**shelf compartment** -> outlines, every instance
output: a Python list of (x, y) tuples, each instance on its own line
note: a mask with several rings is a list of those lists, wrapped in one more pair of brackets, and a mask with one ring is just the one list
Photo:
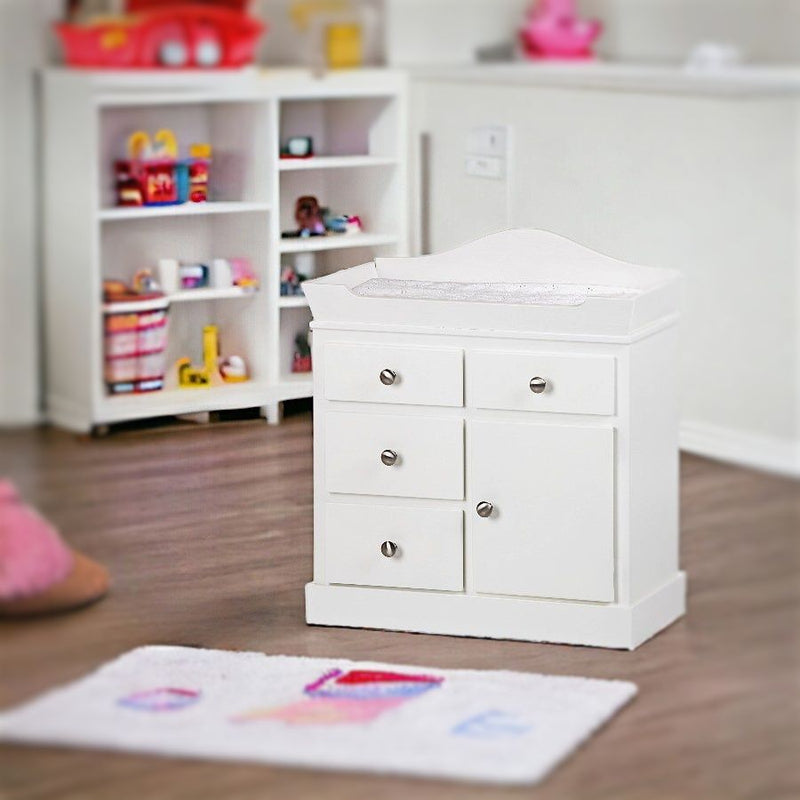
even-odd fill
[[(253, 142), (268, 142), (270, 138), (270, 106), (260, 100), (202, 100), (187, 93), (183, 100), (168, 104), (153, 102), (140, 105), (106, 106), (99, 109), (98, 148), (99, 206), (110, 211), (116, 202), (114, 161), (127, 157), (128, 136), (141, 129), (152, 135), (160, 129), (171, 129), (177, 137), (180, 157), (184, 157), (192, 143), (209, 143), (212, 148), (209, 188), (210, 201), (259, 202), (270, 196), (271, 165), (272, 155), (266, 147), (254, 147)], [(159, 207), (160, 213), (167, 213), (161, 209), (178, 207)]]
[(337, 98), (322, 98), (286, 99), (280, 103), (280, 141), (283, 146), (289, 138), (295, 136), (308, 136), (313, 139), (315, 158), (350, 156), (371, 156), (398, 157), (401, 151), (399, 136), (399, 106), (393, 97), (373, 97)]
[(372, 233), (364, 233), (360, 234), (343, 234), (305, 238), (287, 239), (281, 239), (280, 252), (286, 254), (293, 253), (318, 252), (342, 249), (396, 245), (399, 241), (398, 236)]
[(219, 214), (254, 213), (262, 213), (270, 211), (271, 207), (268, 203), (248, 202), (230, 202), (185, 203), (178, 205), (156, 206), (121, 207), (104, 208), (98, 211), (98, 218), (102, 221), (107, 222), (153, 218), (167, 218), (187, 216), (201, 216)]
[(279, 167), (280, 172), (293, 171), (307, 171), (329, 169), (358, 168), (396, 166), (399, 162), (395, 157), (362, 155), (364, 156), (315, 156), (305, 159), (293, 159), (289, 158), (279, 159)]

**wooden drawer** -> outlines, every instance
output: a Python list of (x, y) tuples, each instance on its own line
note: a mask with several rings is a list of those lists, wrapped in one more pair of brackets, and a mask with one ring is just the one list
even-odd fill
[[(443, 499), (464, 499), (464, 444), (463, 423), (461, 419), (339, 413), (333, 412), (325, 415), (326, 433), (326, 476), (328, 492), (338, 493)], [(396, 454), (396, 462), (387, 466), (381, 457), (384, 452)]]
[(327, 400), (458, 407), (463, 406), (463, 351), (454, 349), (368, 346), (330, 342), (325, 348), (324, 394)]
[[(326, 507), (325, 520), (326, 530), (325, 557), (326, 579), (330, 583), (368, 586), (463, 591), (463, 512), (459, 509), (417, 509), (328, 503)], [(395, 551), (384, 545), (395, 545)]]
[[(521, 352), (476, 351), (467, 354), (467, 400), (469, 405), (477, 408), (599, 415), (610, 415), (615, 413), (615, 360), (612, 356), (545, 355)], [(531, 384), (536, 378), (545, 383), (543, 391), (534, 392)], [(534, 388), (541, 389), (540, 381)]]

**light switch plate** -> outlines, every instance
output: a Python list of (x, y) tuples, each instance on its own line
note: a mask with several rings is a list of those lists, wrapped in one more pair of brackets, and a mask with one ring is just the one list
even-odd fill
[(474, 128), (469, 131), (466, 152), (470, 155), (488, 156), (501, 159), (507, 157), (508, 143), (508, 127), (497, 125), (488, 125)]

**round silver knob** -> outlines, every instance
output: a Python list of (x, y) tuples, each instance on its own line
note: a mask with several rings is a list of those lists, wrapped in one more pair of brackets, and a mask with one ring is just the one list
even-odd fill
[(479, 517), (483, 518), (487, 518), (491, 516), (493, 512), (494, 508), (493, 503), (486, 501), (480, 501), (476, 507), (476, 511)]
[(398, 459), (398, 455), (395, 451), (387, 449), (382, 452), (380, 457), (383, 464), (387, 466), (391, 466), (395, 465)]
[(540, 377), (533, 377), (530, 382), (530, 388), (532, 392), (536, 394), (540, 394), (544, 392), (547, 386), (546, 380)]
[(383, 556), (390, 558), (394, 557), (398, 550), (398, 545), (390, 541), (386, 541), (382, 543), (380, 550)]
[(379, 377), (381, 383), (387, 386), (392, 386), (395, 382), (397, 377), (396, 372), (388, 368), (381, 371)]

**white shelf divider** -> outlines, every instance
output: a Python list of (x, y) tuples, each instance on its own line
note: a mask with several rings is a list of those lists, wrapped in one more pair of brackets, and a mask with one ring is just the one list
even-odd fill
[(309, 171), (314, 170), (395, 166), (399, 162), (396, 158), (390, 157), (363, 155), (355, 155), (351, 156), (315, 156), (308, 158), (285, 158), (279, 159), (278, 166), (279, 171)]
[(252, 298), (257, 294), (258, 290), (244, 287), (233, 286), (225, 288), (201, 288), (184, 290), (168, 295), (171, 303), (196, 302), (223, 299), (235, 299)]
[(251, 202), (215, 201), (215, 202), (193, 203), (189, 202), (177, 205), (122, 207), (105, 208), (98, 211), (98, 216), (101, 221), (116, 221), (153, 218), (163, 218), (189, 216), (203, 216), (207, 215), (268, 212), (271, 207), (268, 203)]
[(104, 398), (98, 415), (100, 424), (109, 424), (135, 419), (233, 409), (261, 406), (268, 391), (267, 382), (254, 380), (243, 383), (233, 383), (229, 385), (212, 387), (168, 389), (140, 394), (111, 396)]
[(308, 299), (303, 295), (297, 295), (293, 296), (281, 296), (278, 305), (282, 308), (300, 308), (308, 306)]
[(334, 234), (323, 236), (300, 238), (289, 238), (281, 240), (280, 253), (289, 253), (317, 252), (341, 249), (364, 247), (374, 247), (390, 245), (396, 245), (399, 240), (398, 236), (392, 235), (369, 233), (361, 233), (357, 234)]

